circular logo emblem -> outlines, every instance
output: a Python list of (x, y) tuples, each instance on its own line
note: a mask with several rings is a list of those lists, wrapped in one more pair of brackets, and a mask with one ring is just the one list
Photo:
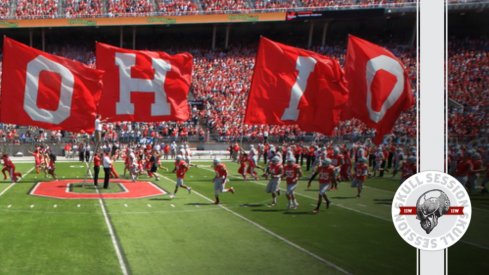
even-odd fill
[(464, 234), (467, 230), (470, 222), (472, 212), (470, 199), (468, 194), (463, 185), (453, 177), (447, 174), (436, 171), (425, 171), (412, 176), (402, 183), (394, 196), (392, 206), (392, 218), (396, 229), (399, 234), (406, 242), (412, 246), (422, 250), (439, 250), (447, 248), (456, 243)]

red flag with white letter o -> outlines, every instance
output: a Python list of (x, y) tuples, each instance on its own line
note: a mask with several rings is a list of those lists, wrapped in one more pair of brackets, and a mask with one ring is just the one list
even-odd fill
[(132, 50), (120, 48), (97, 42), (96, 49), (96, 64), (97, 68), (105, 71), (103, 93), (100, 105), (100, 114), (109, 121), (135, 121), (144, 122), (167, 121), (184, 121), (189, 119), (189, 110), (187, 98), (191, 83), (192, 65), (192, 55), (188, 53), (183, 53), (172, 55), (162, 52)]
[(2, 76), (1, 111), (0, 122), (22, 125), (36, 126), (51, 130), (65, 130), (75, 132), (85, 131), (91, 133), (94, 129), (94, 123), (98, 104), (101, 94), (103, 72), (91, 68), (81, 63), (65, 58), (43, 52), (8, 38), (4, 36)]
[(375, 141), (377, 144), (381, 142), (384, 135), (390, 132), (401, 113), (411, 107), (414, 103), (414, 99), (407, 70), (399, 59), (386, 49), (350, 34), (348, 44), (345, 66), (346, 75), (350, 92), (350, 98), (344, 113), (344, 118), (348, 118), (355, 117), (361, 120), (369, 126), (377, 130)]
[(244, 123), (249, 124), (266, 124), (285, 125), (296, 124), (303, 130), (331, 134), (334, 128), (339, 123), (341, 110), (348, 100), (347, 86), (343, 71), (337, 61), (326, 56), (321, 55), (314, 52), (281, 44), (262, 37), (256, 58), (254, 73), (250, 90)]

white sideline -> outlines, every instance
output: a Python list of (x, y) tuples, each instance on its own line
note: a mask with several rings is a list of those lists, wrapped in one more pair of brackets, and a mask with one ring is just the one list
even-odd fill
[[(379, 216), (372, 214), (359, 210), (345, 206), (341, 204), (332, 204), (338, 207), (343, 208), (350, 211), (369, 216), (388, 222), (392, 222), (392, 220), (390, 219)], [(460, 240), (460, 242), (469, 245), (482, 249), (487, 250), (489, 250), (489, 247), (482, 245), (463, 240)], [(297, 192), (296, 193), (297, 195), (314, 200), (318, 199), (310, 196)], [(198, 168), (209, 171), (214, 172), (214, 171), (208, 168), (197, 166), (197, 168)], [(265, 186), (267, 185), (265, 184), (254, 181), (250, 181), (258, 185)], [(230, 176), (233, 178), (237, 179), (241, 179), (241, 178), (234, 176)], [(285, 189), (281, 188), (279, 188), (283, 191), (287, 191)]]
[[(108, 217), (108, 214), (105, 206), (101, 197), (99, 197), (98, 201), (99, 201), (100, 208), (101, 207), (105, 222), (108, 228), (112, 243), (116, 253), (121, 270), (121, 271), (123, 275), (127, 275), (129, 274), (128, 269), (124, 260), (122, 256), (122, 254), (119, 242), (118, 242), (114, 232), (113, 227)], [(90, 178), (93, 178), (93, 175), (90, 168), (89, 171)], [(101, 194), (100, 193), (97, 187), (96, 190), (97, 194)]]
[[(16, 182), (12, 183), (5, 189), (1, 192), (0, 191), (0, 196), (4, 195), (9, 189), (13, 187), (16, 183), (14, 183)], [(33, 167), (25, 173), (24, 176), (23, 175), (20, 181), (19, 179), (19, 183), (23, 178), (24, 180), (24, 177), (28, 175), (28, 174), (34, 170), (34, 167)]]
[[(281, 236), (268, 229), (257, 223), (228, 208), (222, 205), (217, 205), (220, 207), (230, 213), (234, 215), (251, 224), (265, 232), (276, 238), (297, 249), (309, 255), (332, 268), (336, 269), (336, 270), (346, 274), (351, 274), (351, 273), (331, 262), (322, 258), (319, 256), (296, 244)], [(206, 200), (210, 202), (214, 202), (213, 200), (205, 196), (198, 192), (193, 189), (192, 193), (196, 194)], [(161, 177), (175, 184), (175, 181), (163, 175), (157, 174)]]

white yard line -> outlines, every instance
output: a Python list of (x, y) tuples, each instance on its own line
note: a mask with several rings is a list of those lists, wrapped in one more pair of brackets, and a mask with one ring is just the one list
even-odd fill
[[(299, 250), (316, 259), (332, 268), (336, 269), (336, 270), (346, 274), (351, 274), (351, 273), (331, 262), (326, 260), (319, 256), (281, 236), (268, 229), (257, 223), (228, 208), (222, 205), (217, 205), (221, 208), (232, 214), (249, 223), (253, 225), (259, 229), (284, 242), (289, 245)], [(210, 202), (215, 202), (209, 198), (194, 190), (192, 190), (192, 194), (193, 193)], [(173, 183), (176, 183), (173, 180), (163, 175), (158, 175), (161, 177)]]
[[(102, 199), (99, 199), (99, 203), (102, 210), (103, 215), (112, 241), (113, 246), (117, 255), (118, 261), (123, 275), (128, 275), (128, 269), (124, 260), (122, 254), (120, 247), (120, 245), (116, 237), (114, 232), (113, 227), (108, 217), (107, 211), (103, 202)], [(97, 193), (99, 193), (98, 189), (97, 188)]]
[[(121, 271), (123, 275), (127, 275), (129, 274), (127, 266), (125, 261), (124, 260), (121, 248), (121, 246), (115, 235), (112, 223), (110, 221), (107, 210), (103, 201), (102, 197), (100, 196), (99, 195), (99, 199), (98, 199), (100, 207), (101, 207), (105, 222), (107, 226), (111, 239), (114, 248), (116, 253)], [(93, 178), (93, 175), (90, 168), (89, 171), (90, 178)], [(100, 191), (96, 188), (96, 192), (100, 195)]]
[[(0, 191), (0, 196), (4, 195), (9, 189), (13, 187), (16, 183), (14, 183), (16, 182), (12, 183), (5, 189), (1, 192)], [(28, 174), (34, 170), (34, 167), (33, 167), (25, 173), (22, 177), (20, 181), (19, 179), (19, 182), (23, 180)]]
[[(335, 206), (346, 209), (347, 210), (372, 217), (388, 222), (392, 223), (392, 219), (379, 216), (366, 212), (352, 208), (345, 206), (341, 204), (337, 204), (333, 203)], [(479, 248), (487, 250), (489, 250), (489, 247), (482, 245), (462, 240), (460, 242)], [(296, 192), (297, 195), (314, 200), (318, 199), (298, 192)], [(209, 171), (214, 172), (213, 170), (204, 167), (198, 166), (198, 168)], [(266, 184), (254, 181), (250, 181), (258, 185), (266, 186)], [(241, 179), (241, 178), (233, 176), (233, 178), (237, 179)], [(285, 191), (285, 189), (281, 188), (279, 188), (283, 191)]]

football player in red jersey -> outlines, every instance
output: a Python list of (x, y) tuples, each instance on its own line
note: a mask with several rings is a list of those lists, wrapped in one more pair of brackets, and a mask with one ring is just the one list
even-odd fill
[(489, 182), (489, 163), (488, 161), (485, 165), (485, 175), (483, 179), (482, 178), (481, 187), (482, 187), (481, 194), (485, 194), (489, 193), (489, 190), (487, 189), (487, 185)]
[(414, 156), (409, 156), (407, 159), (407, 161), (403, 161), (402, 165), (401, 166), (401, 183), (413, 175), (417, 172), (416, 159), (416, 157)]
[(313, 213), (318, 213), (323, 198), (326, 202), (326, 208), (328, 208), (331, 202), (327, 197), (326, 193), (331, 187), (332, 183), (336, 182), (336, 171), (335, 173), (336, 168), (330, 163), (332, 163), (331, 159), (327, 158), (321, 161), (321, 165), (317, 167), (314, 173), (309, 180), (307, 187), (309, 188), (313, 179), (319, 174), (319, 192), (317, 206), (313, 211)]
[(297, 210), (298, 204), (294, 192), (297, 186), (298, 181), (302, 175), (301, 167), (295, 162), (297, 161), (293, 158), (289, 158), (285, 161), (287, 162), (283, 169), (283, 177), (286, 179), (287, 187), (286, 195), (288, 200), (288, 209), (292, 208)]
[(258, 175), (255, 170), (256, 167), (257, 169), (257, 166), (254, 159), (252, 157), (248, 157), (247, 162), (247, 166), (246, 173), (251, 175), (254, 179), (255, 181), (258, 180)]
[[(4, 180), (7, 180), (7, 177), (6, 172), (8, 172), (10, 177), (10, 169), (6, 164), (5, 161), (1, 164), (3, 165), (2, 173), (4, 177)], [(3, 157), (2, 158), (3, 160)]]
[(341, 181), (350, 181), (351, 179), (351, 174), (352, 162), (350, 153), (348, 149), (344, 147), (343, 151), (344, 161), (343, 165), (341, 165), (340, 170), (340, 177)]
[(280, 193), (280, 183), (281, 177), (283, 173), (283, 167), (280, 162), (280, 157), (276, 156), (271, 159), (270, 164), (267, 170), (267, 175), (268, 173), (271, 177), (266, 187), (266, 192), (272, 194), (272, 204), (270, 205), (275, 206), (277, 203), (277, 197)]
[(333, 155), (332, 153), (331, 157), (327, 157), (331, 160), (331, 164), (335, 167), (335, 173), (336, 181), (332, 182), (332, 186), (331, 188), (335, 190), (337, 189), (337, 182), (341, 180), (339, 176), (341, 168), (341, 167), (345, 162), (343, 154), (340, 153), (340, 149), (339, 148), (335, 146), (333, 150)]
[(177, 177), (176, 184), (174, 192), (170, 197), (170, 198), (174, 198), (177, 192), (179, 187), (184, 188), (188, 191), (189, 195), (191, 192), (191, 187), (188, 186), (184, 184), (184, 181), (185, 175), (189, 169), (189, 165), (184, 161), (182, 156), (178, 155), (177, 157), (176, 155), (175, 172)]
[(19, 181), (21, 177), (21, 173), (15, 171), (15, 166), (9, 157), (8, 154), (4, 154), (2, 157), (2, 159), (4, 163), (5, 169), (6, 167), (8, 172), (9, 171), (12, 182), (17, 182)]
[(467, 186), (469, 171), (473, 170), (473, 165), (469, 157), (469, 153), (467, 152), (464, 153), (460, 151), (456, 154), (460, 157), (461, 157), (456, 166), (455, 173), (455, 177), (463, 186), (467, 187)]
[(48, 174), (52, 176), (53, 178), (53, 179), (57, 180), (56, 174), (55, 172), (56, 166), (55, 168), (56, 156), (52, 153), (50, 153), (49, 156), (49, 163), (47, 167)]
[(228, 179), (228, 174), (226, 166), (222, 163), (220, 159), (214, 159), (213, 162), (214, 172), (215, 170), (216, 175), (213, 180), (214, 184), (215, 198), (215, 204), (219, 204), (220, 203), (219, 196), (220, 193), (229, 192), (231, 192), (233, 195), (235, 191), (233, 187), (227, 188), (226, 189), (225, 185)]
[(32, 152), (28, 151), (34, 156), (35, 164), (36, 175), (40, 173), (42, 158), (41, 160), (41, 154), (39, 148), (35, 147), (37, 148)]
[(238, 163), (239, 161), (240, 166), (238, 169), (238, 173), (242, 175), (243, 178), (246, 182), (247, 178), (246, 171), (246, 166), (248, 162), (248, 154), (246, 153), (242, 153), (239, 158)]
[(355, 165), (355, 174), (354, 178), (352, 182), (352, 187), (356, 187), (357, 189), (357, 197), (359, 198), (361, 192), (363, 188), (363, 185), (368, 175), (368, 170), (367, 159), (365, 158), (360, 158), (356, 164)]
[(380, 146), (374, 154), (375, 161), (375, 165), (373, 171), (373, 176), (376, 177), (378, 171), (379, 172), (379, 176), (380, 178), (382, 174), (381, 171), (383, 171), (383, 167), (382, 169), (383, 164), (385, 161), (383, 149)]
[(469, 191), (474, 191), (476, 187), (479, 177), (479, 173), (483, 172), (484, 171), (483, 167), (483, 163), (481, 157), (481, 155), (477, 152), (472, 152), (470, 158), (470, 160), (472, 164), (472, 168), (468, 173), (467, 187)]
[(125, 149), (125, 153), (122, 157), (124, 160), (124, 170), (123, 175), (125, 178), (126, 174), (126, 171), (131, 171), (131, 160), (129, 150), (130, 150), (128, 146), (126, 150)]

